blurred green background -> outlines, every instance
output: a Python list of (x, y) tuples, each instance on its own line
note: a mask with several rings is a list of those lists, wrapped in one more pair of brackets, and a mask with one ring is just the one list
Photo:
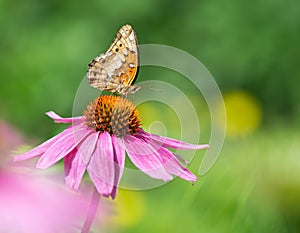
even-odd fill
[[(201, 61), (214, 76), (223, 94), (227, 110), (227, 136), (220, 158), (214, 167), (193, 186), (178, 179), (160, 188), (143, 192), (121, 192), (117, 201), (120, 206), (119, 217), (112, 223), (113, 227), (108, 232), (287, 232), (300, 232), (300, 149), (299, 142), (300, 90), (300, 73), (298, 64), (300, 60), (300, 2), (296, 0), (248, 1), (243, 0), (213, 1), (180, 1), (176, 0), (128, 1), (82, 1), (0, 0), (0, 68), (1, 72), (0, 99), (0, 118), (17, 128), (24, 137), (34, 140), (36, 144), (61, 131), (65, 126), (56, 125), (43, 115), (45, 111), (54, 110), (63, 116), (71, 116), (76, 91), (86, 72), (87, 66), (91, 59), (108, 48), (119, 28), (129, 22), (134, 28), (141, 44), (163, 44), (176, 47), (189, 53)], [(209, 113), (207, 107), (197, 92), (188, 82), (185, 86), (180, 75), (163, 69), (142, 67), (137, 82), (152, 79), (169, 81), (185, 91), (195, 106), (203, 132), (202, 143), (209, 141)], [(168, 129), (168, 136), (177, 138), (180, 133), (178, 120), (170, 110), (149, 102), (149, 106), (141, 106), (141, 112), (146, 130), (153, 120), (163, 121)], [(197, 152), (190, 169), (197, 173), (204, 152)]]

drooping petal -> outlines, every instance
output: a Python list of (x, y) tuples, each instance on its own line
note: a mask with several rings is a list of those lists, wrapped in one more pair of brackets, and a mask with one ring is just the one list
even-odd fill
[(94, 152), (98, 137), (98, 133), (95, 132), (86, 137), (73, 151), (64, 158), (65, 178), (67, 186), (76, 190), (78, 190), (81, 181), (87, 166), (89, 162), (93, 152)]
[(45, 153), (45, 152), (50, 146), (61, 138), (65, 136), (71, 134), (69, 133), (73, 132), (73, 128), (71, 125), (70, 127), (64, 130), (64, 131), (52, 138), (51, 138), (40, 145), (29, 151), (25, 153), (18, 156), (14, 157), (14, 161), (20, 161), (29, 159), (40, 156), (41, 154)]
[(106, 197), (110, 196), (112, 192), (114, 184), (115, 175), (114, 168), (114, 155), (112, 141), (111, 136), (106, 132), (102, 132), (104, 133), (100, 133), (94, 153), (93, 153), (87, 168), (89, 175), (97, 189), (100, 194)]
[(60, 123), (81, 123), (83, 121), (83, 117), (82, 116), (78, 117), (76, 117), (64, 118), (60, 116), (54, 112), (52, 111), (48, 111), (50, 112), (46, 112), (46, 116), (47, 115), (55, 121), (53, 122)]
[(78, 155), (85, 164), (87, 166), (89, 163), (92, 155), (95, 150), (99, 136), (99, 133), (95, 132), (97, 131), (94, 131), (82, 141), (82, 143), (78, 145)]
[(145, 137), (148, 139), (156, 141), (159, 144), (165, 147), (173, 148), (181, 150), (198, 150), (207, 148), (210, 146), (207, 144), (197, 145), (188, 143), (178, 140), (166, 137), (160, 136), (154, 134), (150, 134), (144, 131), (141, 131), (138, 135), (138, 136)]
[(74, 150), (69, 153), (64, 159), (64, 163), (65, 179), (67, 187), (71, 189), (78, 190), (78, 188), (79, 186), (85, 171), (86, 167), (82, 160), (77, 156), (77, 150), (75, 147)]
[(124, 143), (127, 153), (131, 160), (135, 165), (138, 168), (145, 173), (151, 177), (158, 179), (161, 179), (165, 181), (172, 180), (172, 176), (164, 169), (162, 160), (157, 152), (157, 150), (150, 145), (150, 144), (143, 140), (137, 137), (131, 136), (125, 136), (123, 139)]
[(116, 196), (117, 191), (120, 180), (123, 173), (125, 161), (125, 150), (120, 139), (113, 135), (112, 138), (113, 150), (114, 152), (115, 178), (113, 190), (111, 196), (113, 200)]
[(197, 181), (197, 177), (191, 172), (180, 164), (177, 160), (173, 153), (168, 150), (168, 149), (161, 147), (158, 152), (160, 155), (163, 161), (165, 169), (167, 170), (167, 172), (173, 175), (178, 176), (183, 179), (190, 181)]
[(174, 153), (173, 155), (175, 156), (177, 160), (186, 165), (190, 164), (189, 163), (188, 161), (183, 158), (183, 157), (179, 155)]
[(72, 130), (68, 134), (64, 135), (57, 140), (56, 142), (52, 143), (48, 149), (46, 151), (40, 158), (37, 164), (37, 168), (47, 168), (51, 166), (58, 161), (70, 153), (85, 137), (89, 135), (92, 131), (88, 129), (86, 129), (86, 127), (82, 125), (74, 125)]

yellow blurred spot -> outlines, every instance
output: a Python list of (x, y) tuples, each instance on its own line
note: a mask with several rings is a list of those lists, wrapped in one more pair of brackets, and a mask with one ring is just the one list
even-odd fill
[(261, 111), (261, 107), (258, 101), (254, 96), (247, 92), (243, 91), (234, 91), (224, 95), (224, 99), (226, 110), (227, 125), (227, 129), (226, 133), (228, 137), (232, 137), (233, 138), (242, 136), (246, 136), (254, 132), (259, 126), (261, 122), (261, 117), (262, 113)]
[(159, 111), (155, 107), (153, 103), (147, 103), (149, 104), (144, 103), (137, 106), (137, 107), (140, 113), (142, 124), (142, 128), (147, 131), (149, 131), (148, 127), (150, 126), (153, 121), (153, 119), (158, 118), (160, 115)]
[(135, 191), (123, 190), (119, 189), (118, 192), (116, 200), (112, 201), (115, 203), (116, 207), (115, 211), (115, 215), (111, 218), (112, 224), (116, 226), (127, 227), (134, 225), (139, 222), (142, 217), (143, 219), (143, 216), (145, 212), (145, 201), (143, 196), (141, 192)]

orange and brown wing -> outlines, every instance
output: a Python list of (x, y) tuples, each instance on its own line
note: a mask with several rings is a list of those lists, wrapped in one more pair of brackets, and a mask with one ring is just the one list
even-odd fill
[(133, 84), (136, 78), (138, 71), (139, 65), (139, 61), (136, 35), (134, 31), (130, 25), (124, 25), (118, 32), (116, 37), (114, 41), (109, 48), (106, 53), (102, 54), (97, 57), (89, 64), (87, 77), (89, 82), (91, 86), (99, 89), (108, 91), (117, 92), (117, 88), (123, 86), (129, 86)]

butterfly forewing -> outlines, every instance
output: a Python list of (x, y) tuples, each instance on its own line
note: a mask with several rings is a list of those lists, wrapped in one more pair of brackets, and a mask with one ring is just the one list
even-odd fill
[(100, 54), (99, 56), (92, 60), (88, 67), (88, 72), (87, 77), (89, 82), (91, 86), (98, 89), (103, 90), (114, 92), (121, 94), (134, 93), (140, 88), (132, 85), (134, 82), (137, 75), (139, 66), (138, 57), (137, 39), (134, 31), (130, 25), (124, 25), (118, 32), (116, 37), (114, 41), (109, 48), (104, 54)]

